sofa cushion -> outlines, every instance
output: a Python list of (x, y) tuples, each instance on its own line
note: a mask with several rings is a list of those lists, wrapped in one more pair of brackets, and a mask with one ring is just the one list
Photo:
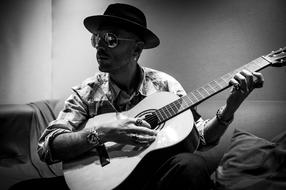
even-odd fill
[(224, 155), (218, 168), (216, 174), (216, 182), (218, 189), (238, 190), (241, 189), (247, 190), (248, 189), (265, 189), (269, 190), (286, 189), (286, 132), (270, 141), (258, 137), (248, 132), (245, 132), (241, 130), (235, 129), (231, 141), (228, 151)]
[(14, 104), (0, 105), (0, 120), (1, 124), (0, 137), (0, 179), (1, 177), (0, 189), (6, 189), (10, 186), (20, 181), (35, 178), (45, 178), (63, 175), (61, 168), (61, 162), (53, 165), (47, 165), (46, 163), (41, 161), (37, 153), (37, 146), (38, 140), (43, 130), (47, 127), (49, 122), (55, 119), (57, 113), (56, 108), (63, 102), (56, 100), (44, 100), (42, 101), (34, 102), (27, 104)]
[(17, 104), (13, 105), (0, 105), (0, 121), (1, 125), (0, 136), (0, 166), (7, 166), (12, 165), (18, 163), (22, 164), (28, 162), (29, 154), (28, 150), (30, 146), (30, 129), (29, 127), (32, 120), (32, 109), (30, 106), (22, 104)]

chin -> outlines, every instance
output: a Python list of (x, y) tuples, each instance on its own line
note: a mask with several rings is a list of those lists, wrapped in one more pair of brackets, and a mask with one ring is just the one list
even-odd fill
[(110, 67), (106, 67), (99, 65), (99, 71), (109, 73), (113, 73), (111, 72), (115, 70), (115, 69)]

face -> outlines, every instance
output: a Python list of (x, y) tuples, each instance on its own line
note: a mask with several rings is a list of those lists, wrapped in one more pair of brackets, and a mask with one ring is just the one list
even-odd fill
[[(136, 53), (136, 45), (138, 41), (138, 37), (137, 37), (133, 34), (124, 30), (112, 27), (103, 27), (105, 28), (100, 28), (100, 30), (98, 33), (99, 37), (95, 46), (97, 50), (96, 55), (97, 60), (99, 65), (99, 70), (103, 72), (113, 73), (116, 72), (120, 72), (121, 69), (128, 69), (129, 64), (134, 64), (134, 57)], [(115, 48), (108, 47), (108, 44), (104, 41), (103, 37), (105, 33), (111, 33), (118, 37), (118, 38), (131, 39), (129, 40), (118, 40), (118, 44)]]

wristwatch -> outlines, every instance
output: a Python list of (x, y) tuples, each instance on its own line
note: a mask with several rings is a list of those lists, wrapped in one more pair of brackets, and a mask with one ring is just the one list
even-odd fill
[(233, 121), (234, 117), (232, 116), (230, 119), (226, 120), (224, 119), (222, 113), (224, 110), (224, 106), (222, 107), (221, 108), (217, 110), (216, 117), (218, 122), (223, 125), (226, 126), (227, 126)]
[(104, 143), (101, 141), (97, 132), (94, 128), (92, 128), (87, 136), (87, 142), (95, 147), (98, 153), (99, 159), (100, 157), (100, 162), (102, 167), (110, 163), (110, 159)]
[(101, 143), (103, 142), (101, 142), (98, 134), (96, 130), (94, 128), (90, 130), (89, 133), (86, 138), (87, 138), (87, 142), (90, 144), (94, 145), (96, 147), (103, 144)]

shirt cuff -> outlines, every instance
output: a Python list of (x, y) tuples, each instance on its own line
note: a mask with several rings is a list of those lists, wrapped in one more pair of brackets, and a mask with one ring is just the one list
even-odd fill
[(204, 136), (204, 133), (206, 125), (209, 120), (209, 119), (204, 120), (201, 118), (200, 118), (196, 121), (195, 125), (199, 133), (200, 139), (200, 143), (201, 145), (205, 145), (207, 144)]
[(51, 164), (56, 163), (62, 161), (57, 159), (56, 159), (53, 153), (53, 150), (51, 144), (56, 136), (57, 136), (64, 133), (69, 133), (72, 131), (65, 129), (56, 129), (48, 134), (43, 140), (40, 140), (40, 142), (38, 145), (38, 153), (42, 161), (44, 161), (48, 164)]

